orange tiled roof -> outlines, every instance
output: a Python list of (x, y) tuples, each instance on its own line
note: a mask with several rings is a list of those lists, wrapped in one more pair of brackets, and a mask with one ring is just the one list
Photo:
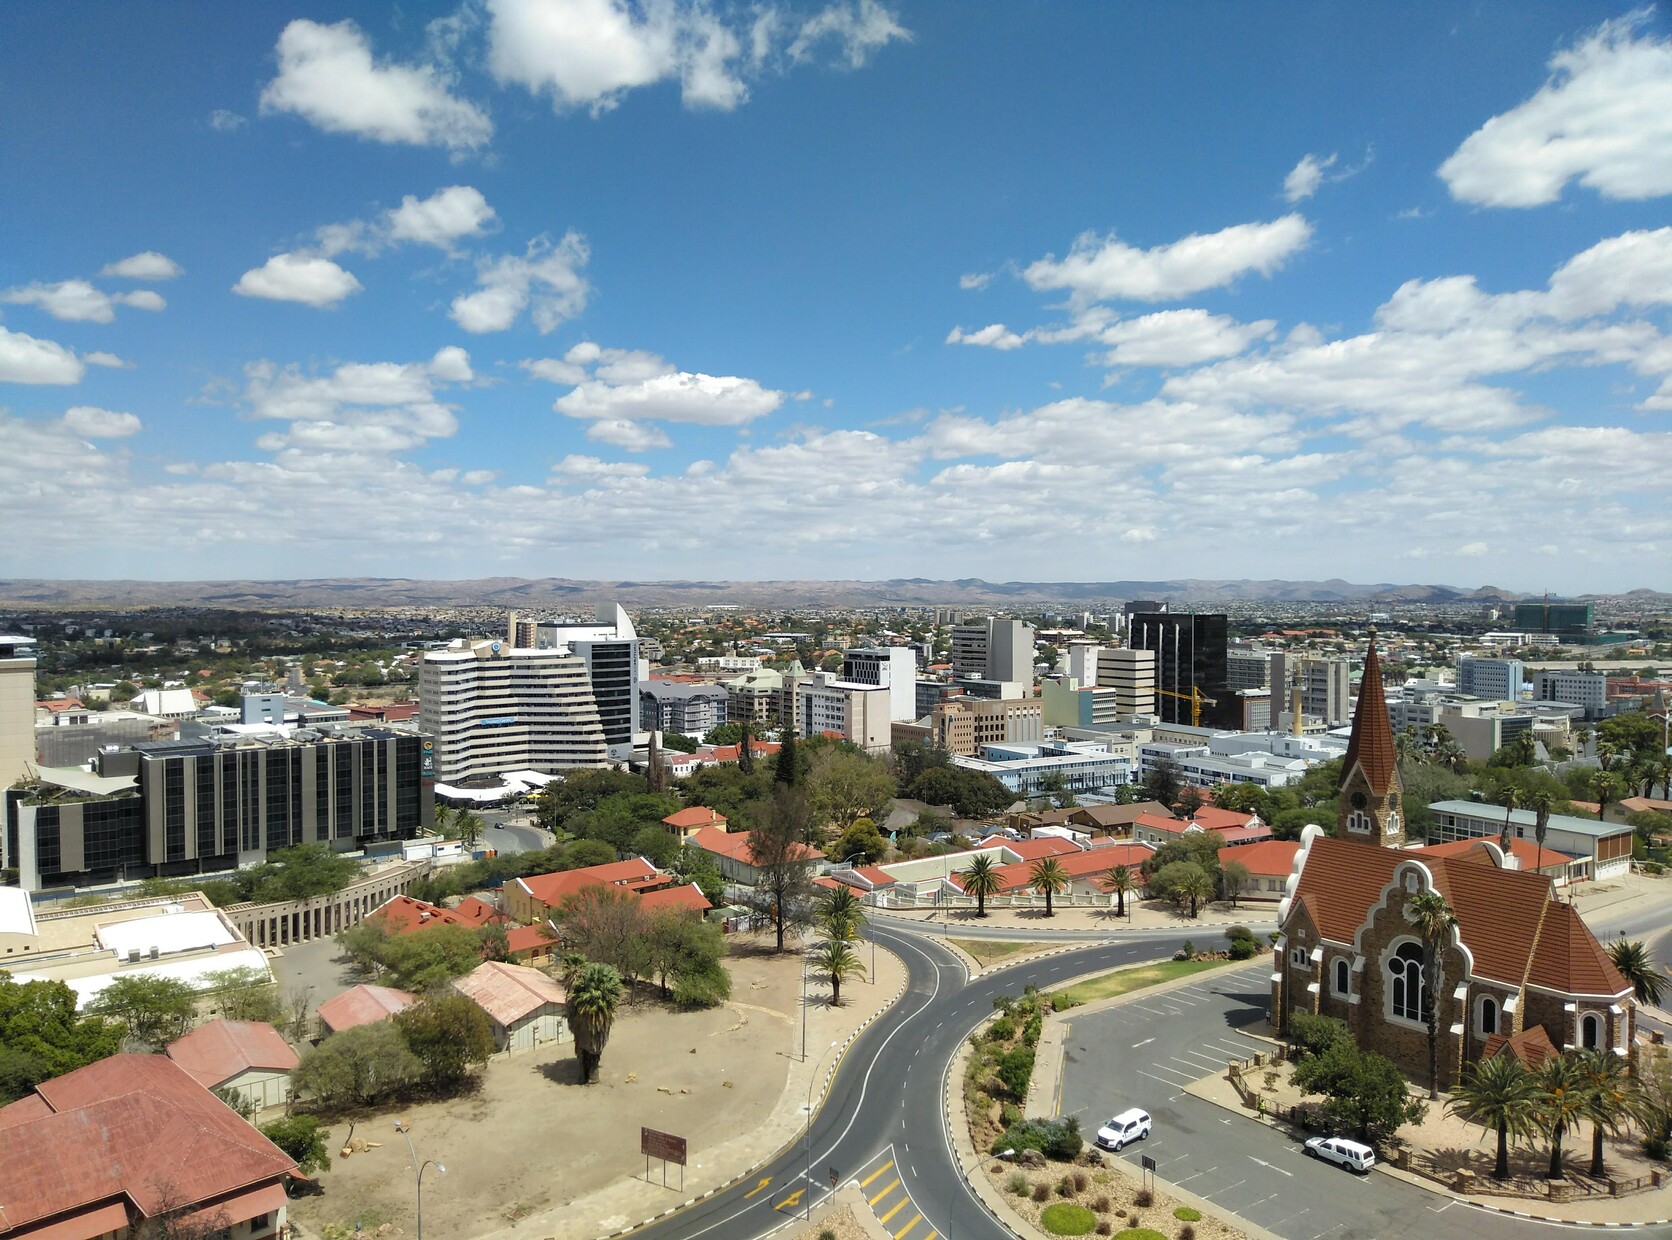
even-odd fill
[[(729, 832), (712, 827), (702, 827), (692, 835), (690, 842), (705, 851), (735, 859), (751, 866), (755, 864), (749, 845), (749, 832)], [(792, 852), (798, 860), (821, 860), (824, 855), (819, 849), (804, 845), (796, 845)]]
[(299, 1056), (270, 1023), (216, 1020), (200, 1026), (168, 1045), (164, 1053), (201, 1084), (211, 1089), (249, 1069), (289, 1072), (299, 1065)]
[(642, 907), (653, 909), (671, 908), (700, 912), (707, 912), (712, 906), (695, 882), (682, 885), (667, 887), (655, 891), (645, 892), (641, 897)]
[(1506, 1051), (1522, 1062), (1529, 1070), (1537, 1070), (1547, 1059), (1555, 1057), (1559, 1053), (1542, 1025), (1537, 1025), (1512, 1036), (1501, 1034), (1492, 1035), (1485, 1041), (1483, 1058), (1491, 1058)]
[(621, 886), (656, 878), (659, 872), (644, 858), (632, 858), (627, 860), (584, 868), (516, 879), (535, 901), (553, 909), (567, 898), (585, 888), (593, 886)]
[[(1071, 881), (1105, 873), (1118, 865), (1126, 865), (1135, 870), (1154, 853), (1148, 846), (1134, 844), (1118, 844), (1094, 850), (1076, 850), (1072, 853), (1052, 857)], [(1025, 891), (1031, 883), (1031, 874), (1035, 861), (1024, 861), (999, 866), (995, 869), (1004, 884), (1002, 891)], [(964, 885), (957, 872), (948, 878), (961, 891)]]
[(728, 821), (725, 816), (706, 806), (689, 806), (665, 817), (661, 821), (668, 826), (681, 829), (713, 825), (723, 828)]
[(1012, 841), (1000, 835), (995, 835), (979, 842), (978, 848), (1002, 847), (1014, 853), (1023, 860), (1029, 862), (1050, 856), (1057, 856), (1083, 851), (1071, 841), (1052, 836), (1034, 837), (1018, 841)]
[(1343, 768), (1344, 776), (1351, 771), (1356, 763), (1360, 764), (1372, 789), (1380, 794), (1391, 790), (1397, 774), (1397, 754), (1381, 676), (1377, 649), (1373, 636), (1367, 653)]
[(368, 919), (375, 919), (392, 934), (403, 934), (436, 924), (467, 926), (478, 924), (455, 912), (402, 894), (393, 896), (370, 915)]
[(505, 922), (506, 916), (492, 905), (476, 896), (468, 896), (457, 904), (450, 912), (468, 924), (478, 927)]
[(1234, 861), (1246, 867), (1252, 877), (1283, 877), (1291, 873), (1294, 859), (1300, 847), (1297, 841), (1263, 840), (1251, 844), (1230, 846), (1219, 849), (1217, 855), (1221, 864)]
[(362, 983), (322, 1003), (318, 1009), (318, 1017), (333, 1033), (387, 1019), (415, 1003), (416, 996), (398, 989)]

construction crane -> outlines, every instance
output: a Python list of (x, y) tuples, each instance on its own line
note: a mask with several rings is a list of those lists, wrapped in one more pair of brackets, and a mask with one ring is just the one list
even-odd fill
[(1203, 705), (1217, 706), (1217, 700), (1202, 694), (1198, 686), (1192, 685), (1189, 693), (1185, 693), (1167, 690), (1157, 687), (1155, 693), (1191, 702), (1191, 727), (1201, 727), (1201, 709)]

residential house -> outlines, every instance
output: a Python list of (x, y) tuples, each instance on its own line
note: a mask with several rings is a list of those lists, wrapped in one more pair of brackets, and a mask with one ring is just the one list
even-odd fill
[(323, 1002), (316, 1011), (324, 1034), (336, 1033), (388, 1019), (416, 1003), (417, 996), (398, 989), (369, 984), (360, 984)]
[(589, 887), (611, 887), (638, 894), (657, 890), (677, 883), (674, 876), (659, 870), (644, 858), (632, 858), (622, 861), (560, 872), (514, 879), (502, 889), (507, 912), (518, 921), (533, 924), (543, 923), (571, 896)]
[(1299, 842), (1268, 839), (1246, 844), (1225, 846), (1219, 849), (1217, 855), (1222, 869), (1232, 863), (1242, 866), (1246, 873), (1240, 877), (1235, 892), (1236, 899), (1278, 902), (1286, 893), (1286, 883), (1293, 870), (1294, 860), (1300, 849)]
[(722, 831), (727, 830), (728, 818), (707, 806), (689, 806), (665, 817), (661, 820), (665, 828), (683, 842), (705, 827), (712, 827)]
[(1271, 830), (1254, 815), (1230, 814), (1225, 811), (1210, 811), (1213, 807), (1204, 807), (1189, 819), (1165, 818), (1149, 814), (1141, 815), (1134, 820), (1132, 837), (1134, 841), (1158, 847), (1187, 833), (1213, 832), (1218, 834), (1225, 845), (1242, 846), (1272, 839)]
[(551, 1042), (568, 1040), (571, 1036), (566, 1017), (564, 986), (538, 969), (501, 962), (486, 962), (468, 974), (451, 982), (454, 991), (474, 1001), (489, 1017), (497, 1050), (512, 1054)]
[(253, 1112), (285, 1104), (290, 1098), (291, 1073), (300, 1065), (297, 1053), (270, 1023), (223, 1020), (209, 1021), (167, 1045), (165, 1054), (208, 1090), (236, 1098)]
[[(687, 841), (712, 855), (723, 878), (729, 881), (752, 886), (759, 882), (760, 875), (755, 858), (749, 844), (749, 832), (729, 832), (713, 827), (699, 828)], [(793, 847), (792, 855), (796, 860), (807, 861), (817, 866), (824, 861), (824, 854), (817, 848), (798, 844)]]

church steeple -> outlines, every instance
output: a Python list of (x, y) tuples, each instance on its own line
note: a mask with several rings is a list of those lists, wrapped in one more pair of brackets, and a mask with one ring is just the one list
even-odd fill
[(1397, 753), (1383, 687), (1374, 626), (1369, 631), (1370, 640), (1346, 753), (1338, 806), (1337, 837), (1396, 848), (1405, 842), (1401, 801), (1402, 786), (1398, 772)]

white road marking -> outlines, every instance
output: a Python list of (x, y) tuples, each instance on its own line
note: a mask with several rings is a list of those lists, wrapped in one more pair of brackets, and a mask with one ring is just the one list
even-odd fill
[(1248, 1155), (1249, 1159), (1257, 1164), (1270, 1170), (1276, 1171), (1284, 1176), (1292, 1178), (1293, 1172), (1283, 1169), (1254, 1156)]
[(1156, 1039), (1151, 1037), (1132, 1044), (1132, 1049), (1136, 1049), (1154, 1042)]

